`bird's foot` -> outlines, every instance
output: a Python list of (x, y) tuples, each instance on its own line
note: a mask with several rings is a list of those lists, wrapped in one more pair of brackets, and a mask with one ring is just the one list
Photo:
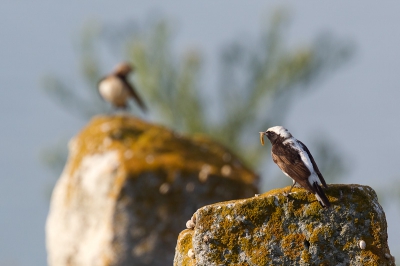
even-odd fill
[(286, 201), (288, 204), (289, 200), (289, 195), (292, 193), (288, 192), (283, 192), (283, 194), (286, 198)]
[(285, 197), (289, 197), (289, 196), (291, 193), (291, 191), (287, 191), (289, 192), (283, 192), (283, 194)]

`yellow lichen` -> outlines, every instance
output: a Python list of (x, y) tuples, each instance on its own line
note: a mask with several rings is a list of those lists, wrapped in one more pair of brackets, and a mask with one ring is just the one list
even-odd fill
[(183, 257), (181, 266), (188, 266), (195, 265), (195, 261), (188, 256), (189, 249), (193, 249), (192, 242), (193, 233), (194, 231), (190, 229), (186, 229), (179, 234), (178, 238), (178, 242), (176, 250), (180, 253), (178, 254), (183, 254)]
[(311, 254), (307, 251), (309, 250), (303, 250), (301, 254), (301, 260), (307, 263), (311, 262)]
[[(134, 178), (143, 173), (150, 172), (166, 173), (167, 182), (173, 182), (177, 175), (188, 173), (199, 172), (206, 164), (208, 168), (208, 175), (221, 176), (221, 169), (228, 164), (231, 170), (224, 178), (236, 180), (251, 185), (256, 184), (257, 176), (247, 168), (237, 159), (231, 157), (232, 153), (227, 149), (203, 136), (197, 136), (190, 138), (176, 133), (162, 126), (150, 124), (131, 116), (117, 115), (113, 116), (97, 116), (77, 135), (71, 143), (71, 149), (66, 171), (72, 177), (79, 168), (84, 158), (89, 155), (100, 154), (110, 151), (118, 152), (121, 164), (118, 170), (121, 175), (116, 181), (111, 197), (118, 196), (122, 185), (128, 177)], [(71, 177), (69, 181), (66, 201), (68, 202), (72, 191), (75, 191), (76, 181)], [(234, 163), (227, 162), (226, 158), (236, 161)]]
[(302, 234), (290, 234), (285, 237), (282, 238), (281, 244), (282, 250), (283, 248), (284, 255), (294, 260), (295, 259), (301, 255), (303, 250), (305, 249), (304, 244), (305, 236)]
[[(315, 196), (302, 189), (295, 188), (288, 198), (284, 197), (282, 193), (287, 191), (288, 187), (280, 189), (275, 189), (252, 199), (226, 202), (211, 205), (200, 212), (198, 223), (202, 225), (207, 232), (211, 231), (215, 240), (209, 249), (214, 251), (210, 254), (210, 258), (216, 265), (223, 264), (246, 265), (270, 265), (272, 257), (282, 256), (281, 260), (295, 264), (299, 262), (309, 263), (317, 261), (319, 265), (331, 265), (332, 259), (328, 259), (324, 250), (335, 248), (340, 262), (348, 260), (355, 261), (362, 261), (362, 265), (374, 265), (378, 262), (385, 264), (382, 260), (385, 252), (389, 253), (387, 246), (383, 246), (382, 230), (386, 230), (382, 220), (377, 219), (375, 210), (365, 217), (365, 210), (371, 209), (371, 202), (374, 198), (373, 193), (367, 201), (365, 192), (371, 193), (367, 187), (361, 190), (359, 185), (330, 185), (326, 192), (332, 204), (331, 209), (325, 209), (315, 200)], [(349, 227), (333, 227), (329, 220), (333, 216), (349, 224)], [(352, 230), (351, 222), (359, 227), (366, 228), (370, 223), (370, 235), (357, 231)], [(368, 247), (362, 251), (358, 246), (359, 236), (366, 242)], [(355, 210), (358, 204), (363, 205), (363, 212), (359, 213)], [(301, 230), (298, 223), (293, 223), (293, 219), (302, 221)], [(310, 251), (315, 252), (315, 247), (322, 252), (312, 255)], [(350, 235), (355, 235), (349, 240)], [(218, 223), (218, 229), (214, 228)], [(345, 243), (342, 239), (348, 239)], [(353, 201), (355, 199), (363, 202)]]
[(332, 228), (328, 225), (324, 225), (326, 226), (322, 226), (315, 228), (314, 229), (312, 232), (310, 239), (309, 238), (310, 243), (318, 243), (321, 237), (321, 239), (325, 239), (331, 237), (332, 235)]

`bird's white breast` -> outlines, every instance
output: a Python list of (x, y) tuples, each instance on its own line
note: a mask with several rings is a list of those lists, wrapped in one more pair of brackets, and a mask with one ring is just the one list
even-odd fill
[(116, 77), (109, 77), (100, 82), (99, 87), (99, 91), (103, 98), (113, 103), (118, 104), (124, 104), (127, 100), (129, 96), (129, 93), (123, 82), (118, 78)]

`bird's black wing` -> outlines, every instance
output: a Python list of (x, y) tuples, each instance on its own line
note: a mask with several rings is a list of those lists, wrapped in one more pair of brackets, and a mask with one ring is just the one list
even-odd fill
[(298, 140), (298, 141), (302, 147), (307, 153), (310, 159), (314, 169), (318, 176), (322, 184), (326, 189), (327, 187), (327, 185), (317, 165), (313, 157), (308, 149), (302, 142)]
[(131, 97), (133, 97), (139, 106), (144, 112), (147, 111), (147, 108), (144, 102), (138, 94), (133, 86), (127, 81), (125, 77), (124, 77), (122, 78), (121, 78), (124, 84), (128, 90)]
[(272, 157), (274, 162), (278, 165), (280, 169), (298, 183), (304, 188), (313, 193), (315, 193), (315, 190), (309, 182), (308, 179), (311, 173), (307, 167), (302, 160), (297, 150), (288, 145), (278, 144), (274, 144), (272, 147)]

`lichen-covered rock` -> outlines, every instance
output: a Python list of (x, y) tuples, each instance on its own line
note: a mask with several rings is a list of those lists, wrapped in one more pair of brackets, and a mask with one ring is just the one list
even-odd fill
[(204, 137), (189, 138), (182, 136), (163, 127), (150, 124), (129, 116), (95, 117), (88, 126), (70, 142), (70, 156), (64, 171), (53, 192), (46, 228), (46, 237), (49, 265), (85, 265), (172, 265), (177, 236), (194, 211), (202, 206), (224, 200), (249, 197), (255, 193), (257, 177), (226, 149)]
[[(194, 229), (185, 229), (179, 236), (175, 254), (174, 265), (195, 265), (199, 266), (226, 265), (356, 265), (395, 265), (387, 243), (387, 225), (384, 212), (378, 201), (376, 194), (370, 187), (358, 185), (329, 185), (326, 193), (332, 204), (331, 208), (323, 209), (312, 194), (298, 188), (286, 198), (282, 193), (289, 188), (277, 189), (253, 198), (218, 203), (200, 208), (195, 214), (196, 222)], [(194, 252), (194, 258), (189, 258), (188, 252), (191, 248)]]

